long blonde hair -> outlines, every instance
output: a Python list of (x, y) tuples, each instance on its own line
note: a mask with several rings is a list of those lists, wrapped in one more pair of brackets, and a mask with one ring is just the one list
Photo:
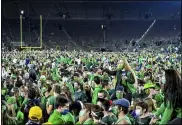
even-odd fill
[(153, 98), (147, 98), (144, 100), (148, 105), (148, 112), (156, 111), (157, 109), (153, 100), (151, 99)]

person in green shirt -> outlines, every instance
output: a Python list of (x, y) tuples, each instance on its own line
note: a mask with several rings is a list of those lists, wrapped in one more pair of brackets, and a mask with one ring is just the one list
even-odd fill
[(63, 115), (62, 116), (62, 117), (65, 122), (65, 124), (74, 125), (75, 123), (75, 119), (73, 115), (69, 112), (67, 114)]
[(95, 86), (92, 96), (92, 103), (95, 104), (97, 103), (98, 96), (98, 92), (101, 90), (102, 90), (101, 80), (99, 76), (95, 76), (94, 81), (95, 82)]
[(21, 108), (21, 104), (22, 105), (25, 98), (25, 93), (26, 89), (25, 91), (25, 86), (21, 86), (20, 88), (20, 90), (19, 103)]
[(53, 89), (54, 93), (54, 95), (49, 97), (47, 103), (47, 108), (46, 106), (47, 114), (51, 115), (49, 114), (53, 113), (51, 112), (54, 111), (56, 102), (56, 98), (61, 92), (61, 87), (59, 85), (55, 85)]
[(83, 90), (83, 86), (78, 82), (75, 82), (74, 84), (75, 94), (74, 92), (74, 97), (75, 101), (82, 101), (84, 103), (87, 101), (87, 97)]
[(76, 101), (72, 102), (69, 106), (69, 111), (72, 115), (73, 114), (75, 122), (78, 122), (79, 118), (79, 114), (81, 110), (82, 110), (84, 105), (83, 104), (81, 101)]
[(73, 81), (78, 82), (79, 82), (80, 78), (79, 80), (80, 75), (77, 71), (76, 73), (74, 73), (73, 77)]
[(65, 115), (68, 113), (69, 104), (69, 100), (65, 97), (61, 95), (58, 95), (56, 98), (55, 110), (54, 111), (50, 116), (48, 120), (48, 122), (52, 123), (50, 124), (54, 124), (58, 125), (61, 124), (65, 124), (66, 122), (64, 117), (62, 116)]
[(153, 98), (156, 102), (156, 107), (158, 107), (159, 108), (163, 102), (164, 100), (164, 98), (163, 93), (160, 91), (161, 85), (157, 83), (155, 85), (155, 95), (154, 93)]
[(13, 107), (13, 109), (15, 112), (16, 113), (17, 106), (16, 99), (16, 98), (12, 96), (13, 97), (9, 97), (8, 96), (7, 101), (8, 106)]
[(110, 99), (110, 94), (109, 93), (111, 89), (111, 85), (109, 84), (109, 80), (106, 79), (102, 80), (101, 84), (104, 91), (105, 90), (107, 94), (107, 99)]
[(137, 103), (136, 102), (135, 108), (135, 112), (137, 119), (140, 125), (141, 124), (149, 124), (151, 119), (151, 114), (148, 113), (148, 104), (146, 102), (142, 101)]
[(124, 96), (124, 90), (123, 86), (118, 86), (116, 89), (116, 96), (117, 100), (120, 99), (122, 99)]
[(41, 108), (43, 112), (43, 115), (44, 121), (47, 121), (49, 116), (47, 113), (46, 106), (47, 102), (49, 98), (50, 97), (51, 97), (50, 91), (51, 93), (52, 88), (50, 84), (44, 84), (44, 86), (42, 90), (41, 104)]
[(79, 112), (79, 121), (75, 124), (93, 124), (93, 120), (91, 116), (91, 108), (92, 104), (90, 103), (85, 103), (83, 106), (82, 110)]
[(155, 117), (153, 117), (150, 123), (152, 124), (156, 123), (161, 124), (168, 124), (169, 122), (170, 121), (176, 118), (182, 119), (182, 102), (181, 103), (182, 97), (182, 92), (180, 88), (182, 87), (182, 82), (181, 77), (179, 73), (173, 69), (168, 69), (166, 70), (165, 71), (165, 76), (164, 93), (164, 102), (154, 115), (158, 116), (163, 113), (161, 120), (158, 123), (157, 120), (159, 120)]
[(19, 104), (19, 89), (16, 87), (14, 87), (11, 91), (12, 96), (13, 94), (12, 99), (13, 97), (16, 101), (16, 103), (14, 105), (15, 110), (17, 113), (18, 109), (18, 107), (22, 104)]
[[(124, 88), (126, 94), (125, 97), (126, 98), (131, 102), (132, 98), (132, 94), (136, 93), (136, 88), (138, 84), (138, 81), (136, 76), (134, 72), (131, 68), (126, 58), (122, 59), (124, 60), (120, 60), (119, 64), (118, 62), (117, 70), (115, 71), (111, 71), (107, 69), (103, 70), (106, 72), (110, 75), (116, 75), (115, 80), (115, 90), (116, 88), (116, 87), (122, 85)], [(126, 71), (123, 71), (124, 70)]]
[(143, 99), (148, 105), (148, 114), (152, 114), (151, 115), (157, 110), (155, 102), (152, 98), (148, 97), (144, 99)]
[(7, 101), (7, 103), (4, 101), (2, 101), (2, 105), (3, 103), (2, 108), (2, 124), (7, 125), (17, 125), (18, 123), (17, 116), (16, 118), (16, 113), (14, 109), (14, 104), (16, 101), (14, 98), (10, 97), (9, 97)]
[(155, 84), (153, 84), (153, 83), (149, 81), (150, 82), (145, 83), (143, 88), (145, 92), (144, 98), (150, 97), (151, 99), (153, 94), (153, 93), (155, 90)]
[(24, 113), (20, 111), (18, 111), (17, 114), (16, 119), (17, 117), (18, 123), (20, 125), (24, 124)]
[(127, 112), (128, 114), (130, 104), (128, 100), (124, 98), (117, 100), (113, 102), (115, 105), (115, 109), (116, 107), (118, 114), (117, 112), (118, 116), (118, 119), (115, 124), (131, 124), (131, 122), (129, 118), (127, 116)]
[(153, 77), (151, 72), (145, 72), (144, 75), (144, 79), (145, 83), (153, 83)]
[(103, 110), (104, 112), (103, 108), (98, 105), (92, 105), (91, 110), (91, 115), (94, 121), (93, 125), (94, 124), (104, 124), (101, 119), (103, 118), (101, 117), (105, 117), (104, 116)]
[[(101, 120), (102, 122), (107, 124), (110, 125), (115, 122), (116, 122), (116, 118), (115, 120), (116, 116), (114, 114), (110, 112), (109, 113), (110, 105), (111, 105), (110, 101), (105, 99), (99, 98), (97, 104), (98, 105), (102, 108), (103, 108), (103, 111), (104, 115)], [(115, 118), (113, 117), (115, 116)]]

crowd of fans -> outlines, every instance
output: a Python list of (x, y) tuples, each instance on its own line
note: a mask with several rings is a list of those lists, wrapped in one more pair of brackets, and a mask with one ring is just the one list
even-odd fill
[[(41, 1), (21, 3), (22, 27), (22, 41), (25, 46), (40, 46), (40, 23), (39, 16), (42, 15), (43, 19), (42, 32), (43, 45), (42, 50), (20, 50), (20, 34), (19, 30), (20, 26), (19, 14), (15, 13), (19, 4), (15, 4), (6, 0), (8, 2), (3, 2), (2, 30), (1, 89), (1, 99), (2, 103), (1, 114), (1, 121), (2, 125), (39, 125), (43, 124), (47, 125), (78, 124), (96, 124), (100, 125), (123, 124), (131, 124), (135, 125), (144, 124), (182, 124), (182, 105), (181, 56), (180, 52), (181, 48), (181, 38), (179, 34), (181, 25), (180, 15), (180, 6), (173, 2), (142, 3), (142, 2), (131, 4), (125, 2), (121, 4), (115, 1), (109, 2), (80, 2), (73, 3), (64, 1), (63, 4), (50, 1), (45, 3)], [(157, 20), (155, 24), (150, 30), (148, 30), (153, 20)], [(97, 50), (102, 51), (107, 50), (116, 51), (118, 52), (94, 52)], [(138, 42), (138, 41), (144, 33), (144, 37)], [(19, 51), (14, 49), (19, 47)]]
[(1, 86), (2, 84), (1, 93), (2, 105), (1, 120), (3, 125), (25, 125), (56, 124), (54, 125), (63, 124), (140, 124), (181, 124), (180, 122), (182, 118), (182, 99), (181, 64), (181, 55), (176, 53), (152, 53), (145, 50), (134, 53), (130, 52), (114, 53), (110, 53), (67, 51), (46, 50), (36, 51), (26, 50), (28, 51), (11, 51), (2, 53)]

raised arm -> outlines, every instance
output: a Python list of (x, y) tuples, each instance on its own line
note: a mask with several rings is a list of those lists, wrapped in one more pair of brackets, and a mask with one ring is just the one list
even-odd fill
[(109, 75), (116, 75), (116, 72), (118, 71), (111, 71), (108, 69), (103, 69), (103, 72), (105, 72)]
[(133, 77), (135, 81), (134, 84), (134, 85), (136, 89), (138, 85), (138, 81), (136, 76), (134, 72), (131, 68), (131, 67), (128, 62), (126, 58), (124, 60), (125, 65), (124, 63), (125, 67), (124, 66), (125, 70), (130, 71), (131, 72)]

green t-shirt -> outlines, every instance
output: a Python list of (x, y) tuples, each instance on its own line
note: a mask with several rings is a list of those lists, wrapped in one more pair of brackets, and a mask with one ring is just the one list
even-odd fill
[[(87, 119), (83, 124), (84, 125), (89, 125), (90, 124), (91, 125), (95, 122), (91, 119)], [(80, 125), (80, 122), (77, 122), (76, 125)]]
[(24, 114), (20, 111), (19, 110), (16, 117), (17, 117), (18, 124), (22, 125), (24, 122)]
[(7, 91), (7, 89), (6, 88), (2, 88), (1, 90), (1, 94), (4, 95), (6, 95)]
[(73, 115), (70, 113), (65, 114), (67, 115), (62, 115), (62, 117), (65, 122), (65, 124), (75, 124), (75, 120)]
[(142, 71), (138, 73), (138, 77), (141, 79), (144, 79), (144, 72)]
[(87, 97), (85, 93), (82, 91), (78, 91), (74, 93), (74, 97), (75, 101), (82, 101), (84, 104), (87, 100)]
[(68, 88), (69, 86), (69, 89), (72, 95), (74, 94), (74, 89), (72, 84), (67, 82), (66, 85)]
[(174, 110), (176, 112), (176, 117), (178, 118), (182, 118), (182, 114), (181, 111), (182, 113), (182, 108), (179, 108), (175, 109), (175, 110), (169, 106), (169, 102), (167, 105), (167, 106), (166, 108), (163, 102), (162, 104), (158, 110), (156, 111), (158, 112), (153, 113), (157, 116), (162, 115), (162, 118), (160, 122), (159, 120), (159, 124), (167, 124), (171, 119), (171, 117)]
[(56, 97), (52, 96), (51, 95), (48, 99), (47, 104), (47, 106), (52, 105), (53, 107), (53, 111), (55, 109), (56, 99)]
[(18, 103), (17, 101), (19, 107), (20, 106), (21, 106), (23, 102), (23, 99), (25, 99), (21, 96), (18, 97)]
[(92, 103), (95, 104), (97, 103), (98, 95), (98, 93), (101, 89), (102, 91), (102, 86), (96, 86), (93, 93), (92, 98)]
[(163, 97), (162, 93), (157, 93), (159, 94), (154, 95), (154, 100), (156, 100), (157, 107), (161, 107), (159, 106), (163, 103), (164, 99), (164, 95)]
[(95, 75), (93, 74), (89, 74), (91, 75), (87, 75), (89, 76), (89, 80), (92, 81), (94, 80)]
[[(132, 80), (127, 81), (129, 80), (122, 80), (122, 85), (124, 85), (125, 86), (127, 90), (125, 91), (129, 91), (128, 92), (133, 94), (136, 93), (136, 89), (137, 90), (134, 86), (133, 82), (130, 81)], [(130, 79), (129, 77), (127, 78)]]
[(46, 109), (46, 97), (44, 96), (42, 97), (41, 98), (41, 105), (42, 109)]
[(117, 119), (116, 115), (113, 114), (111, 117), (114, 123), (118, 120)]
[(102, 118), (101, 122), (102, 120), (102, 122), (107, 124), (108, 125), (112, 125), (110, 124), (114, 123), (115, 119), (114, 119), (110, 116), (109, 115), (107, 116)]
[(56, 81), (60, 79), (60, 77), (59, 72), (57, 67), (54, 67), (52, 70), (52, 71), (51, 75), (53, 80)]
[(46, 110), (46, 105), (49, 98), (50, 97), (52, 96), (45, 97), (44, 95), (42, 98), (41, 96), (41, 106), (42, 110)]
[(54, 111), (49, 118), (48, 121), (49, 122), (53, 124), (60, 125), (61, 124), (65, 124), (64, 119), (62, 117), (61, 113), (57, 112), (59, 111), (54, 110)]
[(24, 100), (22, 104), (23, 107), (28, 104), (28, 100), (30, 100), (28, 98), (24, 98)]
[(124, 120), (128, 122), (128, 124), (131, 124), (131, 122), (129, 118), (125, 115), (124, 117), (118, 118), (117, 122), (114, 124), (118, 124), (123, 120)]
[(91, 119), (86, 120), (83, 124), (85, 125), (89, 125), (90, 123), (90, 125), (94, 123), (95, 122)]

